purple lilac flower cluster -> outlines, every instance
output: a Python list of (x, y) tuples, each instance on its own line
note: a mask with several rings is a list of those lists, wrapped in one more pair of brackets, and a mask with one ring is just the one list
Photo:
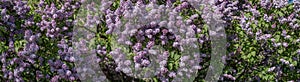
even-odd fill
[[(36, 42), (39, 37), (40, 37), (40, 33), (33, 33), (32, 30), (28, 29), (31, 26), (35, 24), (33, 21), (33, 16), (28, 14), (27, 14), (30, 10), (29, 5), (28, 7), (27, 2), (23, 1), (17, 1), (19, 0), (14, 1), (10, 1), (2, 0), (0, 8), (1, 8), (1, 26), (5, 28), (1, 30), (3, 30), (7, 32), (7, 36), (5, 32), (4, 35), (6, 35), (6, 37), (0, 37), (5, 39), (3, 40), (7, 41), (9, 47), (7, 51), (1, 52), (1, 64), (2, 68), (1, 73), (2, 71), (3, 75), (2, 79), (17, 81), (19, 82), (24, 80), (22, 77), (22, 73), (24, 72), (28, 74), (29, 70), (31, 67), (31, 65), (36, 64), (36, 59), (39, 57), (36, 54), (39, 49), (39, 47)], [(24, 48), (18, 48), (15, 44), (25, 45), (24, 46)], [(16, 41), (20, 41), (20, 39), (14, 37), (16, 36), (20, 36), (18, 37), (26, 39), (16, 43)], [(24, 20), (24, 22), (20, 22), (19, 20)], [(24, 37), (20, 37), (23, 36), (20, 34), (24, 34)], [(13, 69), (8, 69), (11, 68), (14, 67)], [(15, 13), (16, 14), (11, 14), (11, 13)], [(16, 54), (17, 55), (12, 55), (12, 54)], [(24, 44), (24, 42), (28, 42), (26, 43)]]
[[(1, 31), (5, 31), (1, 37), (2, 41), (7, 41), (9, 48), (8, 50), (4, 50), (4, 52), (1, 52), (1, 62), (3, 77), (0, 79), (3, 80), (21, 82), (32, 80), (42, 81), (44, 79), (49, 79), (53, 82), (63, 79), (73, 81), (79, 79), (76, 75), (76, 70), (70, 67), (72, 63), (75, 59), (71, 54), (72, 49), (70, 46), (68, 39), (72, 36), (70, 30), (73, 24), (72, 18), (75, 12), (80, 6), (80, 2), (68, 0), (63, 2), (61, 8), (56, 6), (60, 4), (51, 3), (51, 5), (47, 5), (50, 3), (43, 0), (37, 2), (36, 1), (37, 5), (29, 4), (27, 3), (33, 3), (32, 1), (28, 1), (16, 0), (12, 1), (6, 0), (1, 0), (0, 4), (1, 14), (1, 22), (0, 20), (1, 27), (5, 28)], [(51, 45), (55, 47), (50, 48), (49, 45), (45, 45), (44, 40), (48, 37), (56, 40), (52, 42), (57, 42), (57, 45)], [(45, 51), (45, 49), (54, 49), (49, 52), (58, 54), (59, 59), (51, 58), (50, 54)], [(38, 19), (37, 15), (41, 15), (41, 22), (37, 21)], [(51, 73), (46, 73), (48, 69), (48, 66)], [(55, 48), (59, 49), (55, 52), (52, 52), (56, 50)], [(36, 11), (32, 10), (36, 8)], [(38, 30), (35, 28), (39, 28)]]
[(57, 45), (58, 49), (57, 53), (59, 57), (59, 59), (50, 59), (47, 61), (50, 67), (51, 72), (57, 73), (57, 75), (53, 76), (50, 81), (57, 81), (60, 79), (65, 79), (73, 81), (80, 78), (76, 75), (76, 69), (68, 66), (71, 66), (67, 64), (73, 64), (75, 60), (75, 58), (73, 55), (72, 46), (70, 46), (72, 41), (71, 39), (72, 35), (71, 29), (74, 24), (73, 25), (74, 18), (71, 18), (74, 16), (75, 12), (80, 6), (80, 2), (71, 0), (67, 0), (60, 3), (64, 3), (60, 7), (56, 6), (59, 5), (54, 3), (48, 4), (44, 4), (47, 3), (43, 0), (41, 0), (38, 5), (38, 9), (36, 11), (40, 16), (41, 14), (41, 21), (37, 23), (37, 25), (40, 29), (42, 32), (46, 32), (46, 36), (57, 41)]
[[(72, 19), (70, 19), (73, 15), (76, 12), (74, 11), (80, 7), (80, 3), (78, 2), (73, 2), (72, 0), (68, 0), (63, 2), (64, 4), (60, 7), (62, 8), (58, 8), (55, 3), (51, 3), (51, 5), (47, 5), (44, 0), (41, 0), (38, 6), (39, 9), (35, 11), (37, 12), (41, 15), (42, 19), (41, 22), (37, 23), (37, 26), (39, 26), (41, 31), (47, 31), (46, 36), (53, 38), (60, 37), (64, 37), (63, 33), (64, 34), (68, 34), (70, 32), (67, 32), (70, 28), (72, 25)], [(65, 26), (62, 26), (58, 23), (63, 23), (61, 24)], [(67, 36), (71, 36), (70, 34)], [(73, 3), (75, 4), (72, 4)]]
[[(110, 9), (112, 8), (107, 8), (104, 10), (106, 27), (107, 29), (106, 34), (110, 34), (120, 36), (115, 40), (119, 43), (129, 46), (129, 49), (136, 55), (132, 56), (131, 55), (133, 63), (125, 57), (128, 54), (122, 53), (121, 49), (112, 50), (109, 54), (112, 55), (115, 60), (116, 66), (117, 64), (116, 71), (123, 71), (125, 74), (132, 75), (132, 69), (127, 67), (133, 64), (136, 69), (147, 67), (153, 62), (149, 58), (151, 51), (155, 45), (161, 45), (170, 50), (168, 50), (158, 55), (159, 61), (159, 67), (156, 74), (161, 81), (169, 81), (168, 77), (172, 78), (176, 76), (176, 71), (169, 70), (167, 67), (168, 58), (171, 50), (182, 51), (184, 42), (185, 41), (188, 43), (198, 42), (198, 39), (194, 38), (196, 33), (200, 33), (202, 29), (195, 27), (197, 26), (192, 23), (194, 19), (199, 18), (199, 15), (195, 14), (191, 16), (187, 21), (183, 21), (183, 17), (177, 15), (186, 8), (190, 8), (189, 2), (184, 1), (178, 6), (171, 5), (175, 2), (170, 0), (166, 1), (166, 5), (159, 5), (155, 4), (159, 1), (153, 0), (147, 2), (140, 0), (135, 1), (137, 2), (126, 1), (120, 0), (119, 5), (115, 10)], [(195, 69), (201, 69), (201, 67), (197, 61), (201, 59), (194, 58), (198, 56), (195, 55), (195, 57), (191, 57), (190, 61), (186, 61), (189, 59), (182, 59), (182, 64), (186, 63)], [(185, 75), (190, 76), (188, 72), (194, 72), (194, 71), (183, 68), (180, 76), (182, 76), (182, 72), (186, 72)], [(180, 36), (177, 32), (177, 36), (174, 32), (178, 31), (182, 33), (186, 36)], [(114, 4), (110, 2), (104, 2), (103, 5)], [(133, 20), (138, 20), (137, 24), (131, 20)], [(199, 39), (201, 44), (204, 40)], [(100, 52), (105, 50), (97, 50)], [(126, 20), (126, 22), (120, 19)], [(116, 44), (115, 42), (110, 44)], [(182, 67), (186, 65), (181, 65)]]

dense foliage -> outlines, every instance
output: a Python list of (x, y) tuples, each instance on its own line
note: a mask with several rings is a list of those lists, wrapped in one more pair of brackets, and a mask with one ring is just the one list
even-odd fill
[[(18, 82), (31, 81), (49, 81), (53, 82), (64, 81), (78, 81), (88, 80), (85, 76), (91, 76), (95, 70), (77, 67), (80, 59), (75, 55), (82, 54), (92, 54), (96, 56), (85, 57), (96, 61), (83, 66), (93, 65), (101, 70), (104, 77), (97, 77), (91, 80), (105, 81), (104, 79), (114, 82), (115, 81), (160, 81), (164, 82), (175, 81), (204, 81), (212, 59), (212, 46), (209, 28), (212, 28), (207, 21), (208, 17), (207, 9), (211, 7), (213, 12), (218, 13), (217, 17), (221, 18), (221, 23), (225, 29), (227, 42), (226, 47), (226, 51), (223, 57), (225, 66), (218, 80), (221, 81), (300, 81), (300, 43), (300, 2), (291, 0), (101, 0), (97, 1), (89, 0), (31, 0), (27, 1), (21, 0), (0, 0), (0, 54), (1, 64), (0, 77), (1, 81), (14, 81)], [(133, 78), (132, 68), (139, 69), (153, 66), (158, 65), (154, 70), (155, 74), (154, 77), (146, 78)], [(157, 45), (162, 46), (163, 51), (158, 53), (153, 53), (153, 49), (157, 49)], [(213, 2), (213, 6), (197, 5), (197, 3)], [(93, 34), (78, 33), (83, 29), (76, 29), (81, 28), (88, 31)], [(187, 53), (183, 53), (187, 48), (191, 50)], [(197, 76), (193, 79), (186, 79), (195, 76)], [(176, 76), (184, 76), (182, 79)], [(193, 54), (187, 56), (184, 54)], [(152, 58), (156, 58), (155, 62)]]

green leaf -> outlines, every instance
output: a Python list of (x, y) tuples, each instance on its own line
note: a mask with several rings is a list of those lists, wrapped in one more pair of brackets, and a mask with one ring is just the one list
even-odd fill
[(255, 29), (257, 26), (253, 23), (250, 25)]
[(247, 59), (247, 56), (244, 55), (240, 57), (242, 57), (242, 59)]
[(154, 82), (158, 82), (157, 78), (153, 78)]
[(237, 48), (239, 47), (239, 44), (234, 44), (234, 47)]
[(269, 27), (271, 25), (267, 23), (264, 24), (265, 27)]
[(180, 55), (174, 54), (174, 59), (177, 60), (180, 58)]
[(275, 41), (278, 42), (279, 42), (280, 38), (280, 35), (275, 35)]
[(283, 17), (284, 15), (284, 13), (280, 11), (277, 12), (280, 17)]
[(176, 61), (175, 63), (174, 66), (175, 64), (175, 69), (178, 69), (179, 65), (178, 61), (177, 63)]
[[(249, 55), (254, 56), (256, 55), (256, 51), (252, 51)], [(250, 49), (251, 49), (251, 48), (250, 47)]]
[(283, 50), (281, 49), (277, 51), (279, 52), (277, 53), (282, 54), (283, 52)]
[(170, 63), (169, 62), (168, 67), (171, 71), (173, 69), (173, 65), (174, 64)]
[(18, 51), (18, 50), (26, 45), (27, 41), (26, 40), (22, 40), (20, 41), (16, 41), (14, 45), (15, 45), (15, 49), (17, 53)]
[(289, 5), (288, 8), (290, 10), (294, 9), (293, 5)]
[(291, 63), (295, 66), (297, 66), (297, 62), (293, 62)]
[(286, 11), (288, 9), (285, 7), (280, 9), (283, 11)]
[(257, 44), (257, 40), (253, 40), (253, 44)]

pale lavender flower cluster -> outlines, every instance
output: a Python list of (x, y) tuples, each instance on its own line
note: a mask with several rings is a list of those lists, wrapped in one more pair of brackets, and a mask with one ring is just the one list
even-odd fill
[[(178, 69), (177, 72), (177, 76), (179, 76), (179, 78), (175, 78), (175, 81), (193, 81), (190, 78), (193, 78), (191, 77), (196, 75), (198, 70), (202, 69), (202, 66), (199, 65), (200, 62), (202, 62), (202, 58), (200, 58), (200, 54), (195, 54), (192, 56), (182, 56), (180, 59), (179, 67), (182, 67)], [(190, 80), (188, 80), (189, 77)]]
[(280, 8), (285, 6), (288, 5), (288, 0), (275, 0), (277, 1), (273, 1), (272, 4), (273, 4), (275, 8)]
[[(58, 74), (57, 76), (60, 78), (56, 78), (56, 76), (55, 76), (51, 79), (55, 81), (57, 79), (64, 79), (62, 78), (67, 79), (73, 81), (79, 78), (78, 77), (76, 74), (76, 70), (73, 68), (68, 66), (67, 64), (70, 63), (74, 63), (75, 61), (75, 57), (73, 55), (73, 49), (70, 45), (70, 41), (72, 40), (67, 41), (69, 40), (62, 39), (57, 45), (59, 49), (58, 52), (58, 56), (59, 54), (60, 59), (56, 59), (52, 60), (53, 59), (48, 60), (49, 65), (51, 66), (50, 68), (52, 72), (57, 72)], [(69, 63), (64, 63), (64, 62), (68, 62)]]
[[(73, 19), (71, 19), (76, 9), (77, 9), (80, 7), (80, 3), (76, 1), (75, 4), (71, 4), (71, 3), (75, 3), (72, 0), (68, 0), (63, 2), (64, 4), (59, 8), (53, 3), (50, 5), (45, 4), (44, 0), (41, 0), (38, 6), (39, 8), (39, 9), (35, 11), (38, 12), (41, 16), (42, 19), (41, 22), (37, 23), (37, 26), (39, 26), (41, 31), (45, 31), (47, 36), (52, 38), (63, 37), (64, 34), (67, 34), (68, 36), (72, 35), (68, 32), (67, 31), (69, 30), (73, 23)], [(59, 24), (60, 23), (62, 24)]]
[[(147, 55), (149, 52), (146, 51), (153, 48), (152, 47), (158, 44), (164, 45), (171, 44), (174, 48), (178, 48), (180, 47), (179, 45), (178, 38), (176, 41), (174, 34), (167, 31), (169, 30), (160, 28), (159, 27), (158, 25), (145, 25), (145, 26), (138, 30), (138, 31), (134, 36), (134, 37), (137, 41), (136, 43), (132, 43), (134, 44), (133, 49), (134, 50), (133, 52), (137, 54), (134, 58), (133, 57), (136, 66), (147, 67), (150, 63), (149, 58), (148, 60)], [(142, 47), (143, 43), (145, 43), (145, 48)], [(156, 40), (159, 39), (160, 42), (156, 43)], [(175, 42), (171, 43), (167, 41), (171, 41), (172, 40)], [(155, 38), (155, 37), (159, 37), (159, 38)]]
[[(6, 80), (10, 81), (23, 82), (29, 77), (33, 80), (49, 79), (53, 82), (60, 80), (58, 79), (72, 80), (70, 81), (78, 80), (78, 76), (75, 75), (75, 69), (73, 69), (66, 64), (74, 63), (75, 58), (71, 56), (72, 52), (72, 48), (70, 46), (70, 41), (66, 41), (66, 39), (61, 38), (69, 38), (71, 37), (70, 29), (73, 24), (72, 18), (76, 9), (80, 8), (80, 2), (73, 1), (69, 0), (64, 1), (64, 5), (58, 8), (53, 4), (47, 6), (43, 0), (41, 0), (39, 6), (29, 5), (27, 1), (17, 0), (12, 1), (6, 0), (1, 0), (0, 3), (1, 16), (0, 25), (5, 27), (3, 30), (7, 31), (4, 36), (0, 36), (4, 41), (8, 41), (9, 47), (8, 51), (1, 52), (1, 64), (2, 68), (1, 72), (4, 77), (1, 77), (1, 80)], [(45, 47), (49, 48), (49, 46), (42, 44), (45, 38), (42, 39), (40, 38), (45, 36), (45, 35), (52, 38), (56, 38), (59, 48), (58, 52), (52, 52), (58, 54), (59, 59), (50, 58), (49, 54), (40, 54), (40, 51), (44, 51)], [(37, 8), (37, 13), (42, 15), (41, 20), (43, 21), (36, 23), (33, 14), (34, 12), (30, 6)], [(53, 77), (51, 74), (45, 74), (45, 70), (48, 65), (51, 71), (54, 75)], [(37, 30), (36, 31), (35, 27), (42, 28)], [(43, 63), (48, 61), (48, 64)], [(55, 75), (56, 73), (59, 75)]]
[[(28, 13), (30, 9), (26, 1), (18, 1), (20, 0), (10, 1), (2, 0), (0, 3), (1, 3), (0, 7), (1, 11), (1, 17), (0, 24), (5, 28), (1, 30), (3, 30), (7, 31), (8, 35), (4, 37), (0, 36), (9, 42), (8, 43), (9, 48), (7, 51), (1, 52), (1, 64), (2, 68), (1, 72), (3, 73), (3, 78), (1, 79), (5, 79), (20, 82), (20, 81), (24, 81), (22, 74), (23, 72), (27, 72), (28, 75), (29, 69), (33, 66), (30, 66), (36, 64), (36, 59), (40, 56), (36, 55), (36, 54), (39, 49), (39, 47), (36, 42), (37, 40), (41, 35), (40, 33), (33, 33), (32, 30), (26, 28), (28, 28), (34, 24), (33, 19), (34, 18), (26, 13)], [(24, 34), (24, 39), (26, 39), (20, 42), (16, 43), (14, 42), (20, 40), (13, 37), (15, 36), (19, 36), (20, 34)], [(24, 46), (23, 48), (19, 48), (14, 44), (19, 44)], [(17, 23), (18, 21), (16, 20), (24, 20), (25, 23)], [(9, 69), (13, 66), (17, 66), (15, 68)], [(16, 28), (21, 27), (20, 30)], [(17, 13), (15, 14), (10, 14), (12, 13)], [(16, 54), (17, 55), (12, 55), (12, 54)]]
[(72, 32), (70, 32), (71, 28), (74, 24), (72, 16), (74, 16), (75, 11), (80, 7), (80, 2), (76, 1), (69, 0), (63, 1), (64, 4), (60, 7), (53, 3), (50, 4), (52, 5), (45, 4), (45, 0), (41, 0), (39, 3), (38, 7), (39, 9), (35, 11), (42, 16), (41, 21), (42, 22), (37, 23), (37, 26), (39, 26), (41, 31), (45, 31), (46, 32), (46, 36), (57, 40), (58, 43), (57, 46), (59, 50), (57, 51), (59, 58), (60, 59), (52, 59), (48, 60), (49, 65), (52, 73), (53, 72), (59, 74), (54, 76), (51, 79), (51, 81), (58, 81), (61, 79), (66, 79), (72, 81), (79, 79), (79, 78), (76, 72), (75, 68), (69, 67), (71, 65), (66, 65), (69, 63), (73, 63), (75, 62), (75, 58), (73, 55), (73, 49), (71, 45), (72, 39), (71, 41)]
[(98, 44), (96, 50), (97, 48), (97, 54), (104, 55), (108, 54), (107, 53), (106, 47), (99, 45)]
[[(146, 68), (150, 65), (153, 65), (154, 61), (149, 60), (149, 55), (155, 52), (151, 52), (155, 45), (159, 45), (166, 46), (166, 49), (170, 47), (175, 50), (182, 51), (185, 49), (181, 46), (186, 42), (187, 43), (199, 42), (195, 37), (195, 33), (200, 33), (201, 29), (197, 28), (192, 24), (193, 20), (200, 16), (196, 14), (190, 17), (186, 22), (182, 17), (177, 14), (182, 10), (191, 7), (187, 1), (182, 1), (182, 4), (176, 7), (172, 5), (172, 1), (168, 0), (166, 5), (157, 5), (155, 0), (150, 1), (147, 5), (143, 0), (139, 0), (135, 3), (130, 1), (126, 1), (120, 0), (120, 7), (113, 11), (109, 7), (105, 11), (105, 19), (106, 25), (108, 29), (106, 32), (108, 34), (117, 34), (116, 42), (129, 46), (129, 50), (136, 54), (132, 57), (134, 64), (135, 69)], [(124, 49), (117, 48), (109, 53), (113, 56), (117, 65), (116, 71), (122, 71), (126, 74), (132, 75), (133, 68), (127, 68), (133, 64), (131, 60), (125, 59), (128, 53), (124, 53)], [(156, 75), (163, 81), (169, 81), (168, 77), (172, 78), (176, 76), (176, 71), (169, 71), (167, 67), (166, 68), (170, 49), (158, 55), (159, 68), (156, 71)], [(199, 59), (192, 57), (191, 61), (183, 60), (181, 62), (189, 65), (197, 70), (201, 68), (198, 61)], [(188, 72), (183, 75), (192, 76), (188, 73), (195, 72), (195, 70), (186, 70), (190, 68), (183, 68), (182, 70)], [(105, 3), (102, 5), (112, 4), (109, 2)], [(104, 50), (99, 50), (99, 52), (106, 51)], [(200, 40), (200, 43), (203, 43), (203, 40)], [(184, 34), (177, 34), (182, 33)]]

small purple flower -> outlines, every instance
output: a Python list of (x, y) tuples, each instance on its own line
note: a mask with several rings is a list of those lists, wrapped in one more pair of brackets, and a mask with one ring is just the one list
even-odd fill
[(275, 66), (270, 68), (269, 67), (268, 72), (272, 72), (276, 67)]
[(169, 77), (174, 78), (176, 75), (176, 73), (174, 72), (170, 72), (169, 75)]
[(285, 47), (288, 47), (288, 43), (284, 42), (283, 43), (282, 45)]
[(168, 31), (167, 29), (163, 29), (162, 31), (163, 35), (165, 35), (169, 32)]
[(150, 48), (154, 46), (155, 44), (155, 42), (153, 41), (149, 41), (146, 46), (148, 48)]

